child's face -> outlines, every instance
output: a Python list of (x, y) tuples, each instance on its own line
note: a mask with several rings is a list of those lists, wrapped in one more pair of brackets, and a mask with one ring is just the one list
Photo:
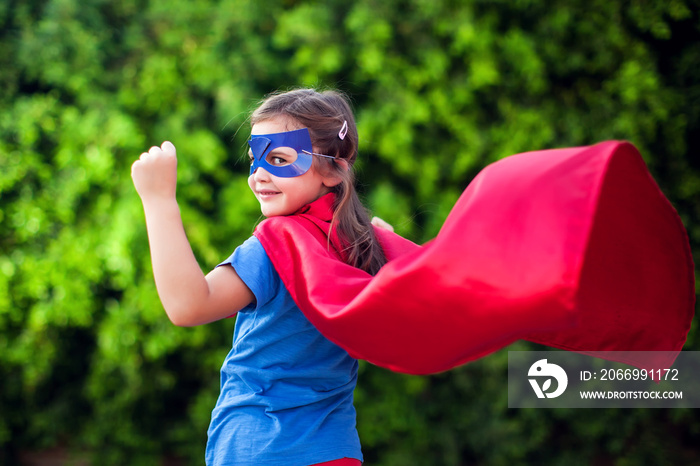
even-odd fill
[[(260, 203), (262, 214), (267, 217), (292, 214), (305, 205), (314, 201), (330, 191), (330, 187), (334, 186), (340, 182), (339, 178), (323, 176), (312, 165), (307, 172), (299, 176), (286, 178), (273, 175), (260, 166), (248, 179), (249, 186)], [(279, 133), (301, 128), (295, 121), (288, 118), (277, 117), (269, 120), (264, 120), (253, 125), (251, 135)]]

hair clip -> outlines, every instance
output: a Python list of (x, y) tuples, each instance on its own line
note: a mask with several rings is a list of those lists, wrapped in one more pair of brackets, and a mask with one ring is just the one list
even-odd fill
[(348, 131), (348, 124), (346, 120), (345, 120), (338, 134), (338, 137), (343, 141)]

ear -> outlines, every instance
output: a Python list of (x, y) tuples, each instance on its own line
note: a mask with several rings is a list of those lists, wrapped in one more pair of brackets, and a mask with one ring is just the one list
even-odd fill
[(331, 188), (336, 186), (342, 182), (342, 178), (339, 176), (329, 176), (323, 178), (323, 185), (329, 188)]
[(340, 168), (345, 171), (349, 170), (350, 167), (348, 161), (345, 159), (341, 158), (337, 158), (333, 160), (335, 161), (334, 162), (340, 165)]
[[(331, 188), (336, 186), (342, 182), (343, 178), (342, 176), (325, 176), (323, 182), (324, 186)], [(347, 160), (338, 158), (332, 162), (338, 164), (341, 170), (345, 172), (350, 168), (349, 164), (348, 164)]]

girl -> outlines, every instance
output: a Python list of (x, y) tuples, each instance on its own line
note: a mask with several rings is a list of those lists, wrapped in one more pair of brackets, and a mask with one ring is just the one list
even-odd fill
[(435, 239), (420, 248), (383, 229), (374, 229), (354, 193), (352, 171), (357, 149), (356, 127), (347, 103), (337, 93), (300, 90), (269, 97), (252, 115), (250, 186), (268, 219), (220, 266), (204, 277), (187, 242), (175, 199), (176, 149), (168, 142), (145, 153), (133, 164), (132, 175), (144, 205), (157, 289), (170, 319), (177, 325), (197, 325), (239, 313), (232, 348), (221, 370), (221, 394), (212, 416), (207, 449), (207, 464), (314, 464), (331, 461), (362, 461), (352, 400), (358, 357), (402, 373), (425, 374), (443, 371), (491, 353), (519, 339), (616, 360), (646, 368), (669, 368), (686, 339), (694, 311), (694, 282), (691, 256), (683, 224), (647, 171), (638, 151), (628, 142), (610, 141), (587, 147), (532, 152), (509, 157), (487, 167), (468, 185)]
[[(305, 465), (316, 464), (359, 465), (362, 460), (353, 404), (353, 393), (357, 376), (357, 361), (320, 334), (302, 314), (279, 277), (260, 241), (254, 236), (239, 246), (228, 259), (204, 277), (186, 238), (176, 200), (176, 150), (168, 141), (144, 153), (132, 166), (132, 178), (144, 206), (156, 286), (167, 315), (176, 326), (195, 326), (238, 314), (231, 349), (221, 368), (221, 391), (209, 426), (205, 461), (209, 465)], [(357, 155), (358, 137), (352, 111), (342, 95), (332, 91), (297, 90), (269, 97), (252, 115), (250, 150), (251, 168), (248, 182), (266, 217), (288, 216), (310, 207), (332, 210), (332, 227), (335, 251), (345, 262), (374, 275), (386, 261), (368, 217), (355, 192), (352, 167)]]

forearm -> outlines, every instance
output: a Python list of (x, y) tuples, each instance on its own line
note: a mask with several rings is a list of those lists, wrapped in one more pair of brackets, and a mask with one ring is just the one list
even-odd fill
[(207, 302), (209, 291), (208, 283), (195, 257), (185, 233), (178, 205), (175, 198), (171, 198), (143, 201), (154, 276), (157, 290), (161, 301), (171, 321), (177, 325), (189, 325), (192, 313), (197, 313), (200, 307)]

